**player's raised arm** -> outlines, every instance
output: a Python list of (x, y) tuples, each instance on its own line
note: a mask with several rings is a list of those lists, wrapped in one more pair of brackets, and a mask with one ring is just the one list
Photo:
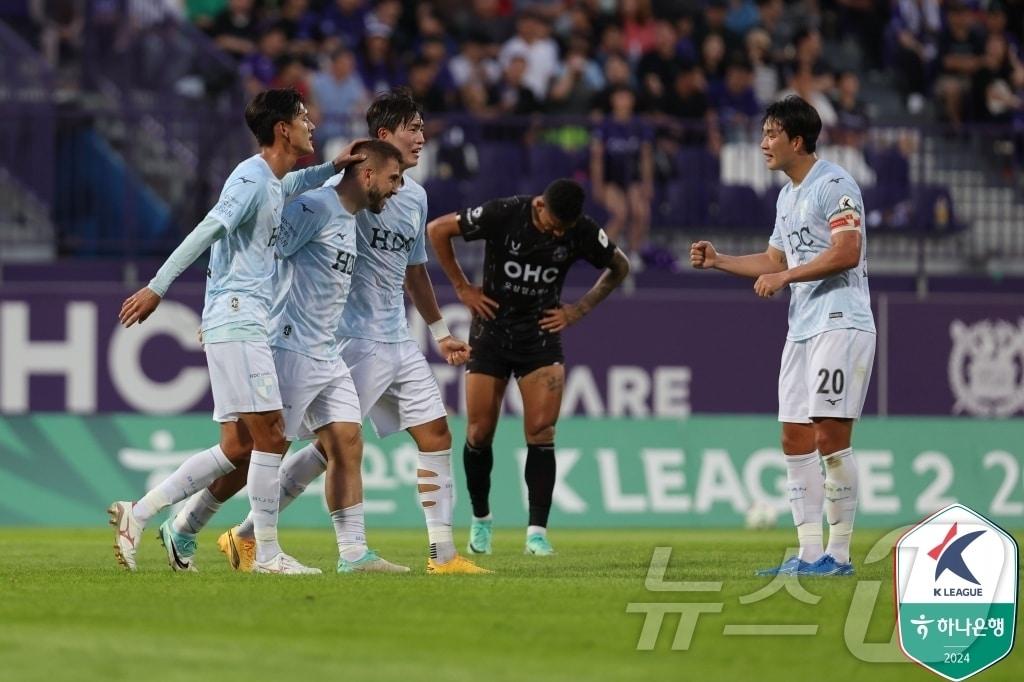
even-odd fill
[(145, 321), (157, 307), (173, 281), (206, 250), (216, 241), (225, 235), (227, 231), (223, 222), (212, 216), (212, 212), (189, 234), (168, 258), (148, 285), (127, 298), (123, 303), (118, 320), (126, 327)]
[(462, 216), (456, 213), (451, 213), (431, 221), (426, 228), (432, 246), (445, 273), (454, 288), (459, 299), (465, 305), (475, 314), (485, 319), (494, 319), (498, 306), (497, 302), (483, 294), (482, 289), (471, 284), (457, 260), (451, 241), (453, 237), (465, 233), (460, 224)]
[(771, 245), (762, 253), (739, 256), (731, 256), (719, 253), (710, 241), (699, 241), (691, 244), (690, 255), (691, 265), (697, 269), (716, 269), (736, 275), (755, 279), (763, 275), (780, 272), (786, 269), (785, 252)]
[(360, 138), (350, 143), (330, 162), (287, 173), (282, 180), (282, 193), (287, 198), (321, 185), (334, 175), (341, 172), (350, 165), (365, 160), (366, 154), (353, 154), (352, 149), (357, 145), (367, 140), (367, 138)]

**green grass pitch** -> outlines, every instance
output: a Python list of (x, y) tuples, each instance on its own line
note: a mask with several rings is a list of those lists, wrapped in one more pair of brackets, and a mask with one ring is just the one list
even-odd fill
[[(877, 651), (888, 641), (894, 626), (891, 553), (869, 564), (864, 561), (882, 531), (858, 530), (854, 554), (858, 576), (840, 579), (801, 579), (799, 585), (820, 600), (806, 604), (784, 589), (766, 598), (749, 598), (771, 581), (751, 575), (755, 568), (775, 564), (795, 539), (792, 530), (553, 530), (551, 538), (559, 554), (551, 559), (523, 556), (521, 530), (498, 530), (494, 554), (478, 562), (497, 571), (493, 576), (429, 576), (424, 571), (424, 531), (370, 530), (370, 544), (386, 558), (413, 566), (411, 575), (334, 575), (336, 552), (330, 530), (282, 530), (283, 546), (300, 559), (324, 569), (324, 576), (292, 578), (233, 574), (216, 548), (217, 529), (200, 536), (199, 575), (170, 573), (152, 527), (139, 555), (140, 572), (128, 575), (115, 566), (110, 530), (0, 528), (0, 679), (9, 681), (178, 680), (189, 682), (244, 680), (440, 680), (446, 682), (508, 680), (701, 680), (837, 680), (904, 681), (941, 679), (911, 663), (864, 662), (852, 655), (844, 634), (858, 582), (874, 587), (865, 641)], [(687, 650), (672, 649), (680, 616), (667, 614), (651, 650), (637, 649), (646, 616), (627, 612), (627, 604), (721, 603), (721, 612), (701, 614)], [(673, 548), (663, 581), (722, 581), (721, 592), (650, 591), (644, 583), (655, 547)], [(818, 625), (815, 635), (723, 635), (726, 625), (799, 625)], [(1024, 659), (1019, 650), (973, 680), (1024, 680)], [(455, 537), (464, 546), (465, 529)]]

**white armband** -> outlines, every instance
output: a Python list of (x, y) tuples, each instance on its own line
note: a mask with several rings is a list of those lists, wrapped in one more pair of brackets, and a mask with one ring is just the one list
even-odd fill
[(438, 320), (428, 325), (431, 333), (435, 341), (439, 342), (443, 339), (452, 335), (443, 317)]

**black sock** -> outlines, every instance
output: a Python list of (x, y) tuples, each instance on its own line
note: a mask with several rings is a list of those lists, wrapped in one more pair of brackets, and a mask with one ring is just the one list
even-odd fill
[(548, 518), (552, 502), (552, 498), (556, 475), (556, 462), (554, 454), (554, 443), (548, 444), (528, 444), (528, 451), (525, 467), (525, 479), (528, 491), (529, 509), (529, 525), (547, 527)]
[(493, 452), (490, 445), (478, 447), (472, 445), (467, 441), (464, 446), (463, 457), (464, 467), (468, 489), (471, 500), (473, 515), (478, 518), (487, 516), (490, 512), (489, 505), (490, 477), (493, 465)]

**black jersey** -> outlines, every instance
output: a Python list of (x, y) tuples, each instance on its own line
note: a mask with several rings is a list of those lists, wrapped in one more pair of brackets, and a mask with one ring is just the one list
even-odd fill
[(532, 196), (515, 196), (489, 201), (481, 206), (460, 212), (460, 231), (467, 241), (486, 240), (483, 284), (483, 293), (500, 304), (494, 320), (474, 320), (474, 327), (503, 342), (528, 345), (533, 341), (552, 336), (540, 328), (539, 321), (546, 310), (559, 306), (562, 288), (569, 269), (576, 260), (583, 259), (600, 269), (609, 267), (616, 248), (601, 228), (589, 216), (583, 216), (560, 237), (542, 232), (535, 227), (532, 218)]

